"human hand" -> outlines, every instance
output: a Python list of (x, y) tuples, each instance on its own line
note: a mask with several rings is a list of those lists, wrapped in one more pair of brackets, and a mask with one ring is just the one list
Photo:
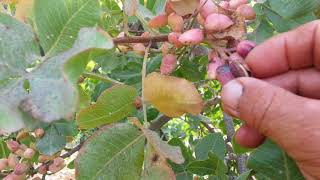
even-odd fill
[(241, 127), (237, 132), (235, 136), (236, 141), (241, 145), (247, 147), (256, 147), (262, 143), (265, 136), (271, 139), (283, 148), (297, 163), (304, 176), (308, 179), (320, 179), (320, 69), (320, 21), (314, 21), (289, 32), (277, 36), (256, 47), (247, 57), (246, 61), (252, 72), (255, 78), (250, 78), (246, 77), (233, 80), (228, 83), (223, 87), (222, 94), (223, 107), (226, 112), (235, 117), (242, 119), (246, 124)]

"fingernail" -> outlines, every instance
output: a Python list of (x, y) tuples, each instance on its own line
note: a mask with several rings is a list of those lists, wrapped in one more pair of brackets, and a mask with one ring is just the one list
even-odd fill
[(240, 83), (236, 80), (232, 80), (225, 85), (223, 86), (222, 93), (222, 100), (224, 108), (224, 110), (230, 114), (230, 115), (238, 117), (239, 116), (238, 107), (239, 102), (240, 98), (242, 95), (243, 91), (243, 87), (241, 83)]

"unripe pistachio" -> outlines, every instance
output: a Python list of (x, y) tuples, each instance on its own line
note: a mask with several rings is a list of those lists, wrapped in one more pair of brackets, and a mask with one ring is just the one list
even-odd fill
[(214, 13), (218, 13), (218, 8), (212, 0), (200, 0), (199, 7), (198, 5), (198, 10), (199, 10), (201, 15), (205, 18), (211, 14)]
[(48, 167), (47, 166), (43, 164), (44, 165), (40, 165), (38, 169), (38, 173), (42, 174), (46, 174), (48, 170)]
[(17, 133), (16, 140), (19, 141), (27, 137), (29, 134), (28, 130), (25, 129), (21, 130), (18, 134)]
[(161, 51), (163, 55), (169, 54), (168, 53), (170, 49), (170, 43), (166, 42), (164, 42), (161, 47)]
[(214, 49), (210, 51), (208, 55), (208, 60), (213, 62), (216, 61), (216, 58), (220, 58), (218, 56), (217, 50), (216, 52)]
[(183, 31), (184, 23), (183, 18), (175, 13), (173, 13), (169, 15), (168, 18), (168, 24), (170, 27), (172, 31), (177, 32), (181, 32)]
[(241, 5), (237, 8), (236, 12), (238, 12), (236, 13), (243, 17), (247, 20), (254, 20), (256, 18), (256, 14), (252, 6), (245, 4)]
[(144, 44), (140, 43), (136, 43), (132, 45), (133, 51), (137, 54), (143, 56), (145, 53), (145, 48)]
[(229, 60), (232, 61), (236, 61), (240, 62), (244, 61), (244, 60), (239, 54), (235, 52), (236, 53), (232, 53), (229, 57)]
[(14, 172), (15, 175), (22, 175), (28, 171), (29, 167), (27, 164), (23, 163), (18, 163), (15, 167), (13, 172)]
[(231, 61), (230, 63), (229, 61), (229, 66), (232, 73), (234, 77), (238, 78), (239, 77), (249, 77), (249, 74), (245, 66), (241, 63), (237, 61)]
[(53, 164), (56, 166), (60, 166), (64, 164), (65, 161), (62, 157), (58, 157), (53, 160)]
[(22, 150), (26, 150), (28, 147), (24, 144), (20, 144), (20, 149)]
[(249, 3), (248, 2), (248, 0), (230, 0), (229, 3), (229, 8), (235, 10), (241, 5)]
[(137, 97), (134, 101), (133, 103), (136, 109), (140, 109), (141, 108), (143, 103), (142, 104), (142, 99), (139, 97)]
[(197, 22), (202, 26), (206, 25), (205, 24), (205, 20), (201, 14), (198, 14), (197, 17)]
[(28, 148), (24, 151), (23, 156), (24, 158), (28, 159), (32, 159), (35, 154), (35, 151), (33, 149), (29, 148)]
[(229, 9), (230, 7), (229, 6), (229, 2), (227, 1), (221, 1), (219, 4), (220, 7), (225, 9)]
[(163, 14), (161, 15), (159, 15), (155, 17), (149, 21), (148, 26), (151, 28), (160, 28), (166, 26), (168, 23), (168, 19), (167, 15)]
[(216, 72), (217, 74), (217, 78), (219, 82), (223, 85), (224, 85), (228, 82), (235, 78), (232, 73), (229, 66), (227, 65), (223, 65), (218, 67)]
[(20, 176), (13, 174), (15, 173), (11, 173), (9, 174), (5, 177), (4, 178), (3, 180), (21, 180), (25, 179), (25, 177), (24, 179), (25, 175), (20, 175)]
[(217, 14), (215, 13), (210, 15), (206, 18), (205, 25), (205, 29), (210, 32), (215, 32), (222, 31), (228, 28), (234, 24), (234, 22), (227, 16), (223, 14)]
[(183, 33), (179, 38), (179, 40), (182, 44), (187, 45), (196, 45), (201, 43), (204, 39), (204, 35), (202, 30), (200, 29), (192, 29), (190, 30), (189, 30)]
[(245, 58), (249, 53), (256, 45), (257, 44), (253, 42), (248, 40), (243, 40), (245, 41), (241, 41), (237, 46), (237, 52), (241, 57)]
[(42, 179), (38, 176), (36, 176), (31, 179), (33, 180), (40, 180)]
[(6, 142), (8, 149), (12, 152), (14, 152), (18, 150), (19, 148), (20, 150), (20, 144), (16, 141), (10, 140)]
[(63, 164), (59, 166), (57, 166), (53, 164), (52, 164), (50, 165), (49, 166), (49, 171), (53, 173), (57, 173), (58, 172), (62, 169), (63, 169), (65, 165)]
[(52, 160), (56, 157), (55, 156), (41, 155), (38, 157), (38, 161), (41, 163), (48, 162), (46, 161)]
[(9, 153), (8, 160), (8, 166), (11, 168), (15, 168), (15, 166), (19, 163), (19, 159), (17, 155), (11, 153), (10, 155)]
[(177, 59), (175, 55), (171, 54), (168, 54), (163, 57), (160, 69), (161, 74), (168, 75), (174, 71), (177, 66)]
[(14, 153), (17, 155), (21, 157), (23, 157), (24, 151), (25, 150), (19, 149)]
[(175, 47), (180, 48), (184, 45), (179, 41), (179, 36), (180, 38), (181, 34), (176, 32), (172, 32), (170, 33), (169, 33), (168, 37), (168, 41), (174, 45)]
[(39, 128), (34, 131), (35, 135), (36, 138), (40, 138), (43, 137), (44, 133), (45, 133), (44, 129), (40, 128)]
[(208, 75), (208, 79), (213, 80), (217, 78), (217, 68), (223, 65), (225, 63), (219, 58), (215, 58), (215, 61), (210, 62), (208, 65), (208, 69), (207, 71)]
[(7, 168), (8, 166), (8, 159), (0, 159), (0, 171), (1, 171)]

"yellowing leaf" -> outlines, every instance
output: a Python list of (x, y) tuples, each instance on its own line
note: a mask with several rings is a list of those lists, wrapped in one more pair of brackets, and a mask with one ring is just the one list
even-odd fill
[(149, 102), (154, 106), (161, 112), (167, 116), (172, 117), (179, 117), (185, 113), (189, 113), (193, 115), (197, 115), (202, 111), (203, 107), (203, 102), (200, 95), (194, 85), (190, 82), (184, 79), (179, 78), (175, 77), (162, 75), (154, 72), (148, 75), (145, 80), (144, 87), (144, 94), (145, 100)]
[(183, 16), (194, 13), (198, 6), (199, 2), (198, 0), (171, 0), (169, 1), (170, 3), (172, 8), (178, 15)]
[(19, 20), (23, 22), (27, 22), (27, 18), (31, 16), (33, 9), (33, 4), (34, 0), (21, 0), (16, 4), (16, 8), (15, 17)]
[(3, 3), (6, 4), (16, 3), (20, 0), (0, 0), (2, 4)]

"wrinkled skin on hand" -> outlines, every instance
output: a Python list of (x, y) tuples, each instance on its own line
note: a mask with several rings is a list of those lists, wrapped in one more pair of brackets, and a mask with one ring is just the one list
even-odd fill
[(223, 87), (222, 98), (224, 110), (231, 115), (242, 119), (246, 123), (238, 131), (235, 138), (238, 143), (247, 147), (258, 147), (263, 141), (265, 136), (271, 139), (283, 148), (297, 163), (304, 176), (308, 179), (320, 179), (320, 21), (314, 21), (289, 32), (277, 36), (254, 48), (247, 56), (246, 62), (251, 70), (254, 78), (245, 77), (236, 79), (229, 82)]

